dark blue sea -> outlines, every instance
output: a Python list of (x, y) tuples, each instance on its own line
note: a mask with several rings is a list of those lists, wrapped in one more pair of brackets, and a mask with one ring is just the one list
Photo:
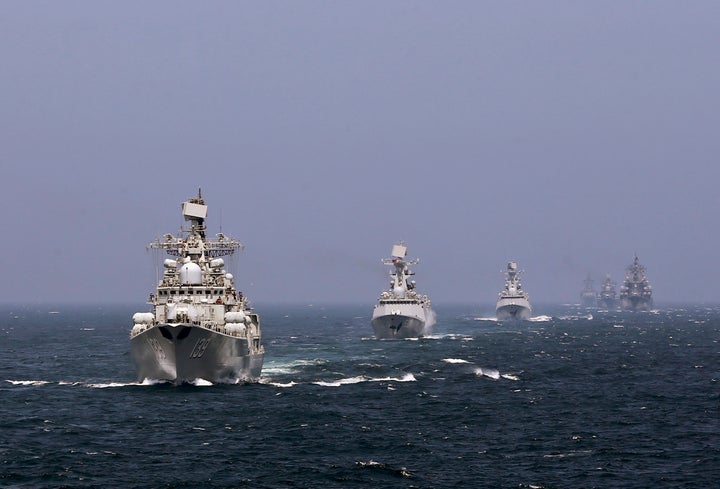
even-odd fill
[(599, 312), (572, 306), (534, 307), (541, 315), (520, 324), (497, 323), (476, 306), (437, 308), (438, 322), (432, 337), (417, 340), (377, 341), (369, 324), (372, 306), (333, 307), (261, 306), (266, 354), (262, 381), (252, 385), (136, 385), (129, 353), (130, 316), (139, 306), (0, 306), (0, 486), (8, 488), (366, 488), (719, 488), (720, 472), (720, 306), (675, 306), (644, 313)]

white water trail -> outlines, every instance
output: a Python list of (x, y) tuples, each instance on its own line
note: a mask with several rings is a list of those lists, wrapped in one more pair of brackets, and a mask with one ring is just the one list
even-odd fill
[(115, 382), (112, 382), (108, 383), (94, 383), (88, 384), (85, 386), (92, 388), (106, 388), (125, 387), (129, 386), (138, 385), (137, 383), (127, 383)]
[(403, 377), (399, 378), (388, 377), (382, 378), (371, 378), (367, 381), (374, 382), (388, 381), (399, 382), (413, 382), (417, 380), (412, 373), (408, 373), (403, 375)]
[(326, 387), (339, 387), (344, 385), (355, 384), (363, 382), (413, 382), (417, 380), (412, 373), (407, 373), (400, 377), (392, 377), (374, 378), (362, 376), (341, 379), (334, 381), (317, 381), (311, 383), (313, 384)]
[(50, 383), (49, 381), (33, 380), (13, 380), (7, 379), (6, 381), (14, 385), (29, 386), (40, 386), (45, 385)]
[(422, 334), (424, 336), (430, 336), (436, 323), (437, 319), (436, 313), (432, 309), (428, 309), (426, 313), (426, 318), (425, 323)]
[(210, 386), (214, 385), (213, 383), (204, 379), (198, 378), (189, 383), (193, 385), (199, 387)]
[(356, 377), (341, 379), (334, 381), (329, 382), (325, 381), (319, 381), (313, 382), (313, 384), (328, 387), (338, 387), (343, 385), (354, 384), (370, 380), (363, 376), (356, 376)]
[(542, 315), (538, 315), (540, 316), (531, 317), (528, 321), (535, 322), (547, 322), (552, 320), (552, 316)]

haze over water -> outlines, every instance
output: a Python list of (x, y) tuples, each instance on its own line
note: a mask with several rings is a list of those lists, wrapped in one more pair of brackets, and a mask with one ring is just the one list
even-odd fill
[(0, 88), (0, 162), (6, 206), (0, 224), (10, 237), (2, 242), (3, 301), (80, 303), (142, 301), (155, 282), (145, 250), (147, 243), (180, 227), (179, 204), (202, 188), (209, 207), (208, 232), (234, 235), (248, 246), (236, 270), (240, 285), (252, 299), (272, 303), (349, 303), (374, 301), (386, 273), (379, 262), (401, 238), (420, 261), (417, 284), (437, 303), (492, 303), (503, 281), (499, 272), (511, 258), (526, 270), (525, 285), (535, 302), (574, 303), (589, 272), (598, 282), (609, 272), (618, 283), (636, 252), (645, 266), (659, 302), (716, 302), (716, 287), (700, 286), (720, 274), (715, 257), (719, 142), (716, 47), (720, 42), (720, 7), (717, 2), (585, 3), (554, 1), (526, 4), (460, 1), (451, 3), (383, 2), (216, 2), (211, 5), (161, 1), (150, 4), (7, 1), (0, 22), (3, 79)]

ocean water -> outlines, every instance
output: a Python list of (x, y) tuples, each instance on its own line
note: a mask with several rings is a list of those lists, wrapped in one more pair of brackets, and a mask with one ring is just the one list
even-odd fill
[(420, 340), (378, 341), (371, 336), (371, 306), (326, 307), (257, 307), (263, 320), (266, 355), (262, 381), (243, 385), (136, 385), (127, 342), (131, 318), (138, 306), (0, 306), (0, 488), (101, 487), (184, 488), (352, 488), (377, 487), (400, 488), (488, 487), (507, 488), (716, 488), (720, 479), (720, 306), (673, 306), (646, 313), (595, 312), (574, 306), (536, 307), (543, 314), (520, 324), (497, 323), (476, 305), (438, 308), (434, 335)]

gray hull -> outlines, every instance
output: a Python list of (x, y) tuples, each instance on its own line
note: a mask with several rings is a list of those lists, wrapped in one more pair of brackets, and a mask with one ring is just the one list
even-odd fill
[(422, 336), (425, 332), (425, 321), (415, 317), (399, 315), (386, 315), (373, 318), (371, 322), (376, 338), (381, 339), (393, 339), (416, 338)]
[(498, 302), (496, 308), (496, 316), (498, 320), (528, 320), (531, 316), (531, 309), (529, 303), (526, 299), (503, 299)]
[(176, 384), (187, 383), (200, 379), (215, 383), (232, 383), (257, 380), (260, 376), (263, 363), (263, 352), (253, 353), (246, 338), (235, 337), (197, 326), (182, 324), (166, 324), (153, 327), (131, 338), (131, 357), (137, 373), (138, 381), (151, 380), (169, 381)]
[(653, 305), (652, 299), (641, 297), (630, 296), (621, 298), (621, 309), (628, 311), (647, 311), (652, 309)]
[(431, 308), (420, 303), (399, 303), (395, 301), (379, 302), (374, 308), (371, 322), (376, 338), (381, 339), (394, 339), (417, 338), (430, 333), (435, 322), (434, 313)]
[(601, 309), (609, 310), (613, 310), (617, 309), (618, 305), (618, 301), (617, 299), (609, 298), (601, 298), (599, 299), (598, 300), (598, 308)]

